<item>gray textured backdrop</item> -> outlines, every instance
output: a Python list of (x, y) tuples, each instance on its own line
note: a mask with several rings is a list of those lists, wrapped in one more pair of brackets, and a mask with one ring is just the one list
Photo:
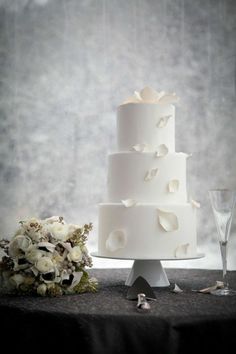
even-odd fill
[[(181, 98), (176, 117), (176, 150), (194, 154), (188, 161), (188, 190), (203, 205), (198, 214), (198, 240), (200, 250), (207, 254), (203, 260), (165, 263), (172, 266), (220, 267), (220, 256), (215, 227), (207, 193), (207, 189), (222, 186), (236, 188), (236, 161), (235, 72), (236, 2), (232, 0), (150, 0), (146, 1), (136, 0), (0, 0), (0, 215), (1, 236), (10, 236), (20, 219), (33, 215), (41, 217), (62, 214), (68, 222), (94, 222), (94, 228), (88, 243), (90, 251), (96, 250), (98, 203), (104, 201), (106, 192), (107, 154), (116, 149), (116, 107), (135, 90), (139, 90), (146, 85), (176, 92)], [(236, 235), (234, 223), (229, 254), (229, 268), (236, 268)], [(130, 266), (130, 262), (94, 259), (94, 266)]]

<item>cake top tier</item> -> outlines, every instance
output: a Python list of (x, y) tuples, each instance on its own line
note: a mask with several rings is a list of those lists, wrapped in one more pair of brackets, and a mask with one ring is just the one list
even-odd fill
[(135, 91), (133, 96), (130, 97), (121, 104), (122, 105), (130, 103), (137, 103), (141, 104), (145, 103), (158, 104), (171, 104), (175, 103), (179, 101), (179, 97), (174, 93), (168, 93), (164, 91), (159, 92), (150, 87), (144, 87), (140, 92), (136, 91)]

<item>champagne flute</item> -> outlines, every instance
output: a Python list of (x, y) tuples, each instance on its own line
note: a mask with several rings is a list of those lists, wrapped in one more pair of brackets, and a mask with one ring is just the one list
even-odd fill
[(236, 199), (236, 192), (228, 189), (217, 189), (215, 190), (209, 190), (209, 194), (218, 234), (218, 238), (220, 246), (222, 262), (223, 274), (223, 281), (224, 285), (223, 288), (214, 290), (211, 293), (214, 295), (224, 296), (231, 295), (235, 295), (236, 291), (230, 289), (227, 279), (227, 260), (228, 242), (230, 234), (232, 220)]

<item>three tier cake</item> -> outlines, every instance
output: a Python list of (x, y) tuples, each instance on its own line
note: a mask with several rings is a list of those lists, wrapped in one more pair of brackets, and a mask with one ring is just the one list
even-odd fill
[(189, 155), (181, 152), (175, 152), (175, 104), (178, 100), (178, 96), (164, 92), (159, 92), (147, 87), (136, 93), (125, 102), (118, 107), (117, 118), (117, 133), (118, 151), (109, 155), (108, 160), (107, 201), (99, 205), (99, 220), (98, 255), (106, 257), (129, 259), (180, 259), (195, 257), (197, 253), (196, 210), (199, 205), (193, 200), (188, 201), (186, 186), (186, 161)]

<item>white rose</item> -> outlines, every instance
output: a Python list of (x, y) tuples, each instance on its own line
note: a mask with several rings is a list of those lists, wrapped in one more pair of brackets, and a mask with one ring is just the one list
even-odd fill
[(68, 254), (67, 257), (69, 261), (79, 262), (82, 258), (82, 252), (80, 246), (76, 246), (72, 248), (71, 249)]
[(58, 240), (64, 241), (66, 240), (68, 235), (69, 229), (68, 225), (57, 222), (53, 222), (55, 223), (50, 224), (47, 226), (47, 230), (52, 234), (52, 236)]
[(15, 257), (20, 255), (21, 253), (22, 255), (22, 251), (25, 252), (28, 250), (32, 243), (30, 238), (27, 236), (21, 235), (17, 235), (9, 244), (9, 255), (14, 258)]
[(25, 257), (30, 263), (34, 263), (38, 261), (45, 253), (44, 251), (40, 251), (36, 246), (31, 246), (33, 247), (30, 247), (27, 251), (25, 255)]
[(54, 270), (54, 266), (52, 261), (49, 257), (43, 256), (45, 257), (42, 257), (36, 262), (35, 267), (40, 271), (38, 272), (45, 273), (50, 272)]
[(47, 289), (47, 288), (46, 284), (40, 284), (37, 288), (37, 293), (42, 296), (45, 296)]
[(20, 284), (21, 285), (23, 282), (24, 284), (24, 280), (25, 278), (20, 274), (14, 274), (14, 275), (10, 277), (10, 280), (12, 284), (14, 284), (15, 287), (18, 288)]

